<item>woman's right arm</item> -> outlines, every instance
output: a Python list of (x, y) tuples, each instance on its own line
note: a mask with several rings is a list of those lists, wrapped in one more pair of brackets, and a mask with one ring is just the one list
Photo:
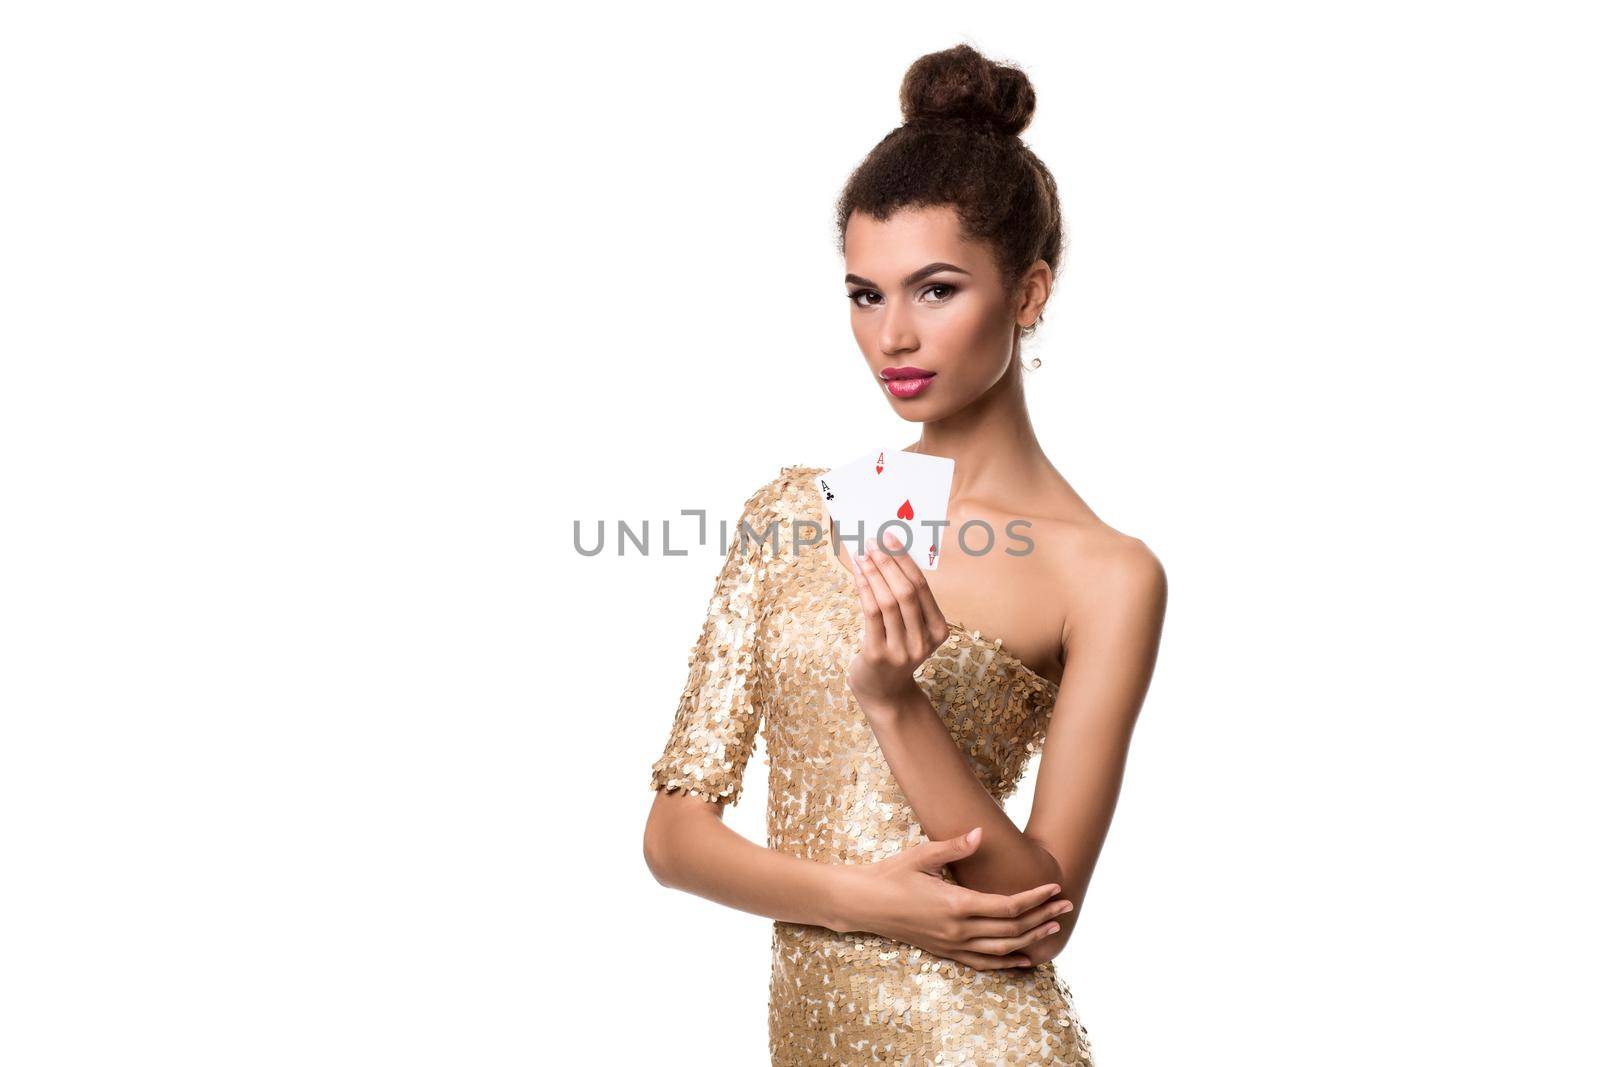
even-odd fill
[(657, 792), (643, 835), (646, 864), (659, 883), (744, 911), (787, 922), (842, 929), (843, 916), (838, 899), (838, 868), (759, 846), (723, 823), (722, 804), (678, 793)]
[(860, 865), (828, 865), (756, 845), (722, 822), (722, 803), (663, 791), (656, 796), (645, 828), (645, 861), (659, 883), (744, 911), (791, 923), (820, 926), (838, 932), (861, 930), (898, 940), (979, 969), (1032, 966), (1049, 957), (1032, 948), (1059, 929), (1058, 919), (1073, 907), (1070, 902), (1055, 899), (1060, 885), (1048, 884), (1011, 895), (985, 894), (939, 878), (942, 866), (976, 852), (982, 831), (964, 838), (922, 843), (881, 861)]

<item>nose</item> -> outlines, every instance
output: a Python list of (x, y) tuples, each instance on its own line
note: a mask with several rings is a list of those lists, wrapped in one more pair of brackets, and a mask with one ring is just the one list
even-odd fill
[(908, 302), (890, 299), (880, 320), (881, 325), (879, 345), (883, 355), (892, 356), (916, 350), (917, 346), (912, 310)]

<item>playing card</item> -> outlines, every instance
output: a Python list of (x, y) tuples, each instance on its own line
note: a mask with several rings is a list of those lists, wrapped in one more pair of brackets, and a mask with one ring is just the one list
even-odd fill
[[(924, 570), (936, 569), (942, 549), (954, 461), (947, 458), (880, 448), (817, 477), (817, 482), (830, 516), (839, 523), (841, 535), (877, 538), (883, 532), (891, 532), (906, 544), (911, 555)], [(846, 542), (851, 551), (860, 551), (857, 540)]]
[(870, 536), (875, 524), (870, 517), (876, 509), (877, 492), (882, 460), (888, 450), (876, 449), (832, 469), (817, 478), (816, 483), (830, 518), (838, 523), (841, 536), (856, 538), (847, 543), (858, 555), (862, 548), (862, 539)]
[(911, 537), (904, 537), (905, 528), (896, 523), (886, 527), (908, 543), (914, 559), (926, 570), (936, 569), (945, 539), (947, 513), (955, 461), (945, 457), (897, 451), (887, 454), (880, 490), (882, 522), (897, 518), (911, 528)]
[(876, 490), (876, 481), (879, 476), (887, 450), (877, 449), (832, 469), (817, 478), (817, 484), (831, 515), (839, 519), (847, 511), (864, 520), (865, 515), (860, 513), (866, 501)]

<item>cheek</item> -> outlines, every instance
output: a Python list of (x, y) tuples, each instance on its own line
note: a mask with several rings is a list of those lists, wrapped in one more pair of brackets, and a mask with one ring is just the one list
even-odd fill
[(965, 308), (951, 309), (951, 313), (942, 317), (939, 328), (938, 345), (941, 351), (962, 353), (960, 376), (965, 381), (986, 389), (1004, 373), (1010, 348), (1011, 325), (1004, 315), (974, 303)]
[(972, 300), (946, 310), (931, 320), (942, 345), (948, 345), (958, 351), (972, 351), (993, 347), (997, 317), (990, 308), (976, 300)]
[(873, 335), (868, 320), (868, 316), (853, 312), (850, 316), (850, 323), (851, 329), (860, 348), (865, 353), (871, 351), (869, 347)]

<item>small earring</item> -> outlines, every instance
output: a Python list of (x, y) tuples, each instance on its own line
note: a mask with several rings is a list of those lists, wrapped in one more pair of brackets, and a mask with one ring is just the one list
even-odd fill
[(1038, 357), (1034, 357), (1031, 361), (1031, 367), (1038, 369), (1042, 364), (1042, 360)]

